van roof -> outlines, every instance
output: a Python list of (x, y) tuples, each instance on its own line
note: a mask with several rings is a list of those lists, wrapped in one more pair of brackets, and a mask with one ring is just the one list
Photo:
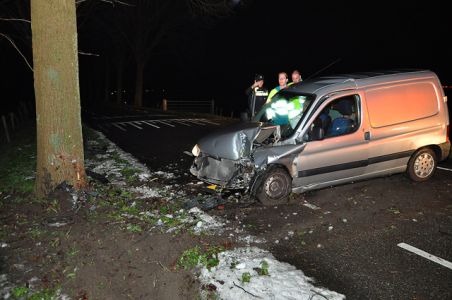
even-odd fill
[(304, 80), (301, 82), (290, 86), (286, 89), (298, 93), (315, 94), (325, 94), (337, 91), (355, 89), (366, 86), (408, 80), (423, 78), (437, 78), (434, 72), (427, 70), (403, 69), (405, 70), (391, 70), (345, 74), (334, 75), (330, 76), (325, 76)]

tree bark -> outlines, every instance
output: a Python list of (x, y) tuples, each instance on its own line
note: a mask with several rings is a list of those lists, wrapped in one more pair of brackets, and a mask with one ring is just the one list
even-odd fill
[(38, 196), (45, 196), (57, 186), (64, 182), (78, 189), (86, 186), (80, 107), (80, 99), (78, 69), (78, 56), (75, 0), (51, 0), (43, 1), (31, 0), (31, 19), (34, 72), (34, 82), (36, 105), (37, 139), (37, 153), (36, 192)]

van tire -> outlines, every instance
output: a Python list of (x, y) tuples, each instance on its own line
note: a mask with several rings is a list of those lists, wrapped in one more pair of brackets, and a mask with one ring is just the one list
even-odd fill
[(432, 149), (428, 148), (420, 149), (413, 154), (408, 163), (407, 173), (411, 180), (418, 182), (422, 182), (427, 180), (432, 177), (436, 169), (437, 165), (437, 160), (436, 155)]
[(268, 206), (283, 204), (288, 202), (288, 199), (292, 189), (292, 177), (288, 173), (284, 167), (279, 166), (275, 165), (270, 165), (264, 173), (260, 176), (258, 185), (255, 194), (255, 196), (263, 205)]

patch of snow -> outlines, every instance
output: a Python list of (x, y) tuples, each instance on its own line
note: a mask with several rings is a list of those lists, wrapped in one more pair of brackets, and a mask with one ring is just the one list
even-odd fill
[(304, 201), (303, 206), (305, 206), (313, 210), (318, 210), (321, 208), (317, 206), (306, 201)]
[(95, 146), (99, 145), (99, 142), (95, 140), (88, 140), (87, 143), (88, 146)]
[[(238, 248), (230, 251), (226, 251), (219, 254), (219, 266), (213, 267), (210, 272), (206, 267), (201, 270), (200, 279), (201, 283), (206, 285), (211, 284), (215, 285), (219, 298), (224, 299), (273, 299), (277, 300), (288, 299), (300, 300), (305, 299), (323, 299), (334, 300), (345, 299), (344, 295), (322, 288), (313, 286), (313, 279), (305, 276), (303, 272), (289, 264), (277, 261), (270, 252), (254, 247)], [(255, 268), (261, 268), (264, 261), (268, 264), (268, 271), (269, 275), (259, 275)], [(241, 280), (242, 276), (247, 271), (251, 276), (250, 282), (244, 284)]]
[(7, 243), (1, 242), (0, 244), (0, 248), (5, 248), (9, 246)]
[(194, 229), (195, 233), (206, 232), (211, 232), (213, 231), (218, 232), (222, 232), (223, 230), (224, 223), (222, 222), (217, 218), (215, 218), (209, 215), (198, 208), (194, 207), (189, 210), (189, 214), (196, 218), (198, 220), (200, 220), (196, 223), (196, 227)]
[(254, 236), (248, 235), (246, 236), (239, 236), (237, 240), (241, 242), (245, 242), (248, 246), (249, 245), (252, 243), (258, 243), (256, 244), (266, 243), (267, 241), (263, 238), (259, 238)]
[(172, 179), (176, 178), (176, 177), (174, 173), (165, 172), (161, 171), (155, 171), (157, 172), (153, 172), (150, 174), (156, 176), (161, 177), (167, 179)]
[(151, 175), (147, 173), (142, 173), (138, 174), (138, 177), (141, 182), (146, 181), (151, 177)]
[(1, 274), (0, 277), (0, 298), (3, 299), (8, 299), (11, 297), (11, 293), (10, 293), (13, 288), (12, 284), (9, 282), (6, 274)]
[(149, 188), (151, 187), (144, 186), (140, 186), (142, 187), (134, 187), (130, 189), (133, 192), (137, 194), (137, 198), (141, 199), (148, 198), (160, 197), (161, 196), (159, 192), (154, 189)]
[(57, 222), (53, 223), (49, 223), (48, 226), (51, 227), (55, 227), (57, 228), (62, 227), (67, 225), (69, 223), (61, 222)]

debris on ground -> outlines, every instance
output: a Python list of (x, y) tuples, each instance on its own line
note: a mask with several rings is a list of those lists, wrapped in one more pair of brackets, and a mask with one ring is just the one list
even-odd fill
[(226, 203), (226, 200), (219, 196), (215, 195), (199, 195), (195, 197), (188, 200), (184, 203), (184, 208), (186, 209), (190, 209), (194, 207), (196, 207), (202, 210), (206, 211), (214, 208), (224, 204)]

